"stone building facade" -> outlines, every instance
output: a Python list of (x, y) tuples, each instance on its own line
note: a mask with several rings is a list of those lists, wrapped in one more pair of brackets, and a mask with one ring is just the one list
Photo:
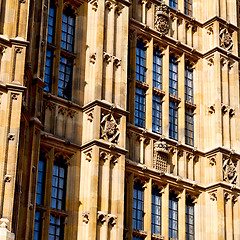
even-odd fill
[(86, 240), (155, 240), (159, 239), (200, 240), (240, 240), (240, 135), (239, 54), (239, 1), (235, 0), (129, 0), (0, 0), (0, 240), (43, 240), (47, 239)]

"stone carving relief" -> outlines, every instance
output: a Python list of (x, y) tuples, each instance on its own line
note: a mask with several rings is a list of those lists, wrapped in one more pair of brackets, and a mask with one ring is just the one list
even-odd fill
[(169, 151), (169, 147), (165, 141), (159, 141), (154, 143), (154, 153), (153, 166), (154, 168), (163, 172), (167, 172), (167, 168)]
[(100, 160), (104, 161), (102, 162), (107, 162), (105, 161), (110, 160), (111, 163), (115, 165), (118, 161), (118, 159), (120, 156), (116, 154), (112, 154), (108, 152), (102, 151), (100, 151), (100, 155), (99, 156)]
[(112, 214), (108, 214), (108, 222), (113, 228), (114, 224), (115, 226), (117, 222), (117, 216), (116, 216)]
[(89, 218), (90, 212), (88, 211), (86, 211), (82, 213), (83, 221), (83, 223), (84, 221), (87, 225), (89, 221)]
[(226, 158), (224, 159), (223, 160), (223, 175), (224, 181), (228, 182), (232, 184), (236, 184), (236, 179), (237, 181), (238, 176), (237, 172), (236, 167), (231, 158)]
[(119, 119), (115, 118), (112, 113), (109, 113), (105, 115), (104, 114), (102, 115), (101, 126), (101, 138), (112, 143), (118, 143), (119, 136), (120, 134), (118, 126), (119, 126)]
[(156, 5), (155, 10), (155, 29), (159, 31), (161, 35), (166, 35), (169, 31), (169, 10), (168, 6), (163, 3), (159, 4), (161, 5)]
[(105, 222), (106, 222), (107, 218), (107, 213), (100, 211), (98, 211), (97, 216), (97, 221), (102, 224)]
[(228, 29), (225, 28), (221, 30), (219, 34), (220, 42), (220, 46), (229, 51), (232, 51), (233, 47), (233, 44), (232, 33), (229, 32)]

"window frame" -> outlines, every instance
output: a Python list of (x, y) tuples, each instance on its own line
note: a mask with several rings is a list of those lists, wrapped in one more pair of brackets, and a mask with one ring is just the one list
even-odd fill
[[(178, 62), (176, 57), (172, 54), (169, 57), (169, 94), (171, 94), (177, 97), (178, 95)], [(177, 77), (174, 79), (173, 75)], [(176, 70), (176, 71), (174, 70), (175, 68)], [(175, 84), (175, 88), (174, 86)]]
[(177, 103), (173, 101), (170, 100), (169, 103), (169, 138), (176, 140), (178, 140), (178, 110)]
[(184, 0), (184, 13), (189, 16), (192, 17), (193, 12), (192, 5), (192, 0)]
[[(194, 110), (192, 108), (186, 107), (185, 110), (185, 144), (192, 146), (194, 146)], [(189, 119), (191, 118), (191, 122), (187, 120)]]
[[(194, 220), (195, 216), (195, 204), (194, 204), (192, 199), (190, 198), (192, 197), (187, 197), (186, 199), (185, 216), (186, 230), (185, 235), (186, 233), (186, 240), (194, 240), (195, 238), (195, 218)], [(189, 207), (193, 208), (193, 214), (189, 213)], [(191, 234), (188, 230), (190, 225), (191, 227), (192, 225), (192, 229), (193, 231)], [(189, 218), (191, 215), (193, 223), (189, 223)]]
[[(145, 98), (146, 93), (145, 89), (144, 89), (140, 87), (136, 86), (135, 93), (135, 113), (134, 111), (135, 117), (135, 124), (136, 126), (144, 128), (145, 126), (145, 122), (146, 104), (146, 96)], [(139, 123), (142, 121), (142, 124)], [(142, 98), (142, 103), (141, 101)], [(140, 92), (141, 90), (141, 94)]]
[[(169, 197), (169, 238), (178, 239), (178, 202), (177, 194), (173, 193), (175, 192), (170, 192)], [(177, 218), (173, 218), (170, 213), (175, 213), (177, 217)], [(176, 209), (175, 209), (171, 207), (172, 203), (175, 203), (176, 205)], [(176, 224), (176, 228), (171, 227), (173, 222), (177, 223)]]
[(185, 100), (191, 103), (195, 102), (194, 101), (194, 87), (193, 83), (194, 85), (193, 78), (193, 72), (192, 65), (187, 61), (185, 64)]
[[(162, 90), (162, 83), (163, 77), (162, 73), (163, 69), (163, 60), (162, 53), (158, 48), (154, 48), (153, 53), (153, 87), (157, 88), (161, 90)], [(159, 80), (159, 81), (156, 80), (160, 79)]]
[[(159, 134), (162, 134), (162, 101), (160, 96), (153, 93), (152, 104), (152, 131)], [(158, 131), (157, 132), (157, 127), (160, 130)], [(158, 100), (156, 99), (157, 97), (158, 99)], [(156, 106), (157, 105), (159, 106)]]
[(146, 48), (144, 43), (142, 39), (141, 38), (137, 40), (136, 51), (136, 68), (135, 75), (136, 81), (145, 82), (146, 82), (146, 70), (147, 72), (146, 63)]
[(175, 9), (179, 8), (178, 7), (178, 0), (169, 0), (169, 6)]

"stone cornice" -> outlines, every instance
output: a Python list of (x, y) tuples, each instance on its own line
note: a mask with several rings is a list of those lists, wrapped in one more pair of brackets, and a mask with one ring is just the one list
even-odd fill
[(204, 58), (205, 58), (211, 55), (216, 52), (219, 52), (225, 55), (229, 58), (233, 59), (237, 61), (240, 61), (240, 57), (239, 57), (231, 52), (228, 51), (223, 48), (217, 46), (209, 50), (202, 55), (203, 57)]
[(97, 99), (93, 101), (84, 105), (82, 109), (83, 111), (84, 112), (91, 108), (96, 106), (100, 106), (109, 110), (118, 112), (119, 113), (126, 116), (130, 113), (119, 106), (115, 104), (110, 103), (110, 102), (103, 100), (99, 100)]
[(2, 82), (0, 82), (0, 90), (7, 91), (11, 91), (24, 92), (26, 88), (27, 87), (21, 86), (23, 85), (11, 84), (6, 84)]
[(103, 142), (102, 140), (98, 139), (93, 139), (88, 142), (83, 144), (80, 148), (82, 149), (80, 150), (84, 150), (95, 145), (99, 147), (101, 147), (117, 153), (124, 155), (128, 153), (128, 150), (125, 149), (115, 144), (114, 144), (107, 142)]

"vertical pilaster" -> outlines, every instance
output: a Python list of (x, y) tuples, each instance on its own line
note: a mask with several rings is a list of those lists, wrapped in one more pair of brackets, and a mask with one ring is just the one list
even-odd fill
[(228, 240), (232, 240), (234, 239), (233, 232), (233, 204), (231, 196), (227, 195), (229, 196), (225, 196), (225, 212), (226, 224), (225, 228), (226, 226), (226, 239)]
[(144, 191), (144, 210), (145, 214), (144, 219), (144, 230), (147, 231), (148, 234), (146, 238), (144, 239), (148, 240), (151, 240), (151, 205), (152, 187), (152, 179), (151, 179), (146, 183), (146, 187)]
[(225, 212), (224, 201), (224, 190), (222, 188), (218, 188), (217, 191), (217, 229), (218, 227), (217, 234), (217, 239), (220, 240), (225, 240), (225, 217), (224, 210)]

